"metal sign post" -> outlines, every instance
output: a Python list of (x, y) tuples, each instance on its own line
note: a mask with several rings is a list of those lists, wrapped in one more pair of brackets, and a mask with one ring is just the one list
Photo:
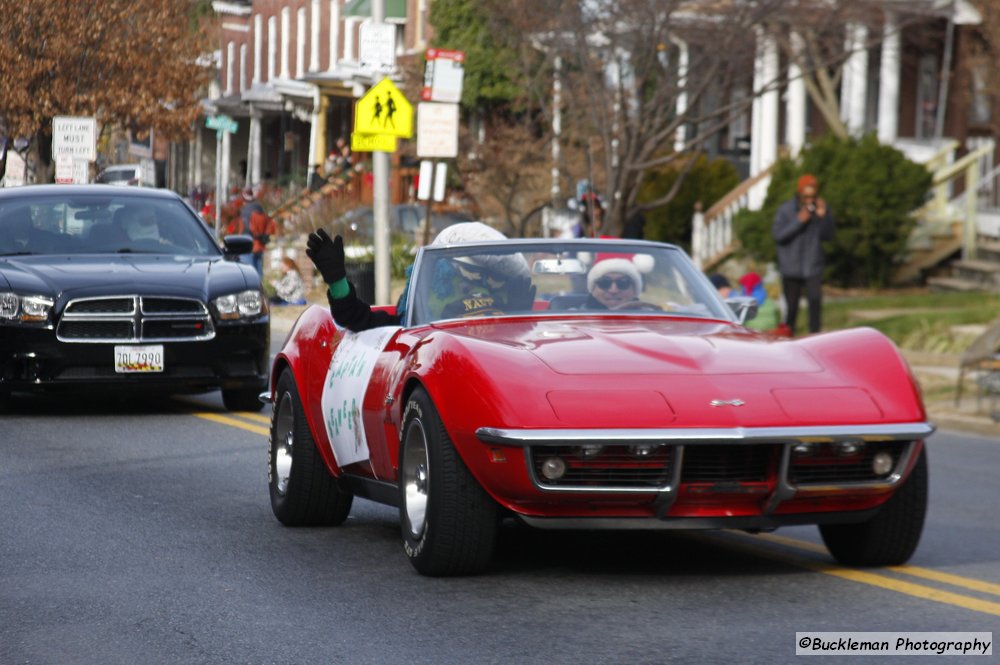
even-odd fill
[[(391, 294), (391, 251), (389, 233), (389, 186), (390, 170), (389, 153), (376, 150), (373, 154), (373, 202), (374, 224), (375, 292), (376, 304), (390, 304)], [(385, 15), (384, 0), (372, 0), (372, 24), (379, 26), (384, 23)]]
[(224, 195), (222, 166), (223, 136), (226, 131), (234, 135), (238, 129), (238, 122), (226, 115), (222, 114), (206, 118), (205, 124), (207, 128), (216, 130), (217, 139), (216, 148), (215, 216), (214, 224), (216, 238), (220, 237), (221, 229), (221, 211), (223, 204), (222, 199)]

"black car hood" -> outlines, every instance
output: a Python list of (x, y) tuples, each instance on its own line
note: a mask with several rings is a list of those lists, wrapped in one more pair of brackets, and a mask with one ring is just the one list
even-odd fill
[(260, 281), (252, 267), (217, 257), (201, 257), (166, 255), (123, 254), (119, 255), (56, 255), (0, 256), (0, 290), (12, 290), (23, 295), (42, 295), (55, 298), (58, 310), (69, 300), (82, 297), (131, 294), (172, 295), (195, 298), (205, 301), (217, 296), (260, 287)]

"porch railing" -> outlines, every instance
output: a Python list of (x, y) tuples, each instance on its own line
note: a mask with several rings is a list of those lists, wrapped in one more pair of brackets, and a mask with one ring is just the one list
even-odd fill
[[(733, 227), (733, 220), (738, 212), (749, 207), (759, 187), (765, 193), (770, 181), (772, 166), (753, 177), (744, 181), (704, 212), (697, 206), (692, 221), (692, 258), (700, 270), (709, 270), (726, 258), (734, 250)], [(764, 200), (761, 195), (758, 200)]]

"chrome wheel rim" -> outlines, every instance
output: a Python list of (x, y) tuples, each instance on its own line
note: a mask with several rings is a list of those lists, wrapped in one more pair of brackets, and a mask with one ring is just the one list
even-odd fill
[(294, 443), (294, 424), (293, 401), (289, 391), (281, 395), (274, 420), (274, 468), (274, 483), (276, 491), (281, 495), (286, 495), (292, 466), (292, 455)]
[(413, 420), (407, 429), (403, 447), (403, 458), (401, 466), (401, 479), (403, 486), (403, 504), (411, 537), (418, 538), (422, 535), (425, 527), (429, 485), (429, 460), (427, 454), (427, 439), (422, 423), (418, 420)]

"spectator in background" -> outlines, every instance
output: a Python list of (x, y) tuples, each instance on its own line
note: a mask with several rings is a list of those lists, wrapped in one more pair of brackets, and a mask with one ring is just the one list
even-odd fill
[(644, 228), (646, 221), (645, 217), (642, 212), (637, 211), (630, 216), (626, 221), (623, 229), (621, 237), (631, 239), (644, 239)]
[(824, 257), (822, 242), (834, 238), (834, 219), (824, 200), (818, 196), (819, 183), (813, 174), (805, 174), (798, 180), (796, 197), (781, 204), (776, 213), (772, 231), (773, 238), (777, 245), (777, 260), (787, 307), (786, 325), (794, 335), (800, 299), (804, 292), (808, 302), (810, 334), (821, 330), (822, 280)]
[(327, 181), (320, 171), (322, 165), (318, 164), (314, 164), (308, 179), (308, 189), (311, 191), (317, 191), (323, 187)]
[(295, 262), (291, 257), (286, 256), (281, 259), (282, 276), (278, 279), (270, 282), (275, 291), (275, 295), (271, 299), (271, 303), (282, 305), (300, 305), (306, 303), (305, 294), (305, 284)]
[(761, 277), (756, 273), (750, 272), (742, 276), (739, 281), (740, 287), (740, 295), (753, 297), (756, 301), (758, 307), (756, 316), (745, 324), (749, 328), (764, 331), (775, 331), (780, 325), (780, 314), (774, 300), (769, 298)]
[(709, 276), (709, 280), (717, 290), (719, 295), (724, 299), (729, 297), (732, 293), (732, 287), (728, 279), (720, 273), (714, 273)]

